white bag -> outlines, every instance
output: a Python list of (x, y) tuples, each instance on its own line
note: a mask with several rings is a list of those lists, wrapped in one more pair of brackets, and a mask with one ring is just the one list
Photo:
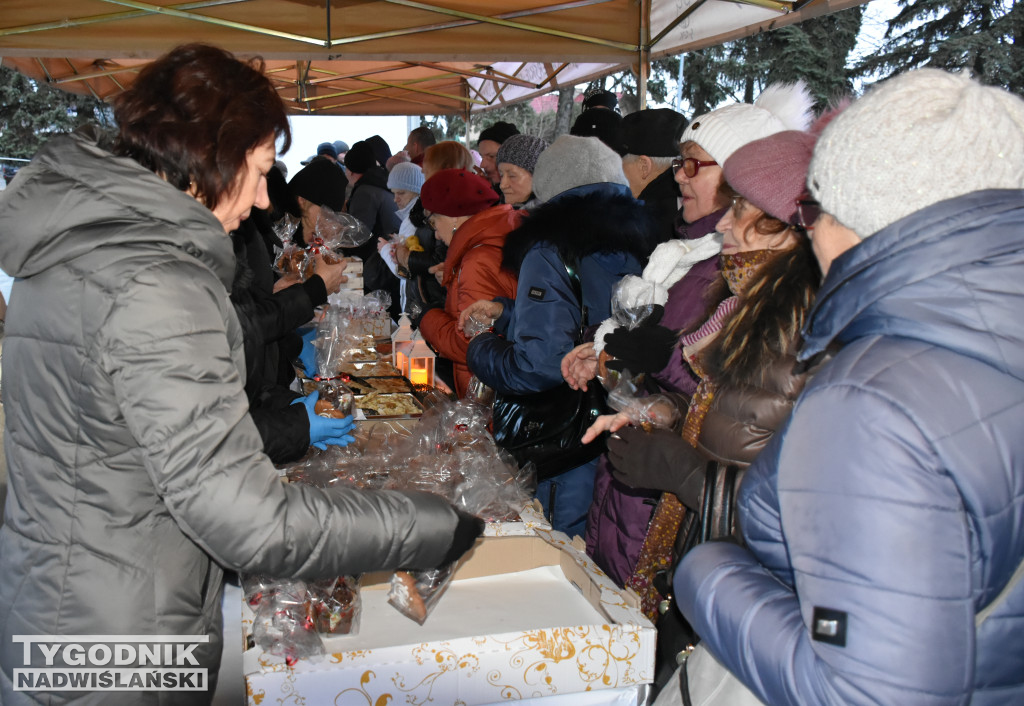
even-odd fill
[(703, 643), (699, 643), (687, 659), (669, 680), (656, 699), (653, 706), (684, 706), (684, 701), (680, 689), (680, 671), (686, 668), (689, 688), (690, 703), (694, 706), (764, 706), (762, 702), (714, 657), (706, 648)]

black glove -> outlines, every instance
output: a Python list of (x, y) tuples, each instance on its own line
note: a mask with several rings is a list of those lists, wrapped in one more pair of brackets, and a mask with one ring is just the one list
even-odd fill
[(689, 496), (694, 495), (692, 486), (696, 478), (698, 494), (703, 484), (703, 470), (705, 461), (701, 454), (677, 433), (663, 429), (655, 429), (648, 433), (637, 427), (625, 427), (609, 437), (607, 444), (608, 457), (613, 467), (611, 472), (614, 478), (631, 487), (660, 490), (675, 493), (686, 506), (694, 507), (698, 500)]
[(661, 371), (668, 363), (678, 341), (676, 332), (658, 324), (664, 312), (664, 307), (657, 305), (649, 316), (636, 328), (619, 327), (605, 337), (605, 351), (615, 359), (607, 362), (608, 368), (620, 371), (627, 369), (635, 375)]
[(482, 534), (485, 524), (483, 520), (458, 508), (453, 508), (457, 514), (458, 520), (454, 533), (452, 543), (439, 567), (443, 567), (455, 562), (472, 548), (477, 538)]

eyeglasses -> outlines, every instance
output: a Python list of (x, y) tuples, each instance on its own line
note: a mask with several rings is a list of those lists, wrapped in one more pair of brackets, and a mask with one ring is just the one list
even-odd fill
[(423, 215), (423, 220), (427, 223), (429, 227), (436, 230), (435, 221), (435, 216), (437, 215), (425, 209), (424, 208)]
[(822, 210), (819, 202), (809, 198), (796, 199), (796, 204), (795, 225), (807, 232), (813, 230), (814, 224), (820, 215)]
[(703, 161), (691, 157), (687, 158), (676, 158), (672, 160), (671, 166), (674, 174), (681, 169), (687, 178), (691, 178), (695, 177), (701, 168), (707, 166), (717, 165), (717, 161)]

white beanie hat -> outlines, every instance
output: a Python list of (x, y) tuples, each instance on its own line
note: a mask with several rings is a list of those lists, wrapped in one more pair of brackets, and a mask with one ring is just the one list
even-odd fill
[(393, 190), (397, 189), (419, 194), (424, 183), (424, 176), (421, 167), (410, 162), (401, 162), (393, 166), (388, 176), (387, 183), (388, 189)]
[(809, 190), (824, 210), (864, 239), (885, 227), (934, 203), (983, 189), (1024, 189), (1024, 100), (1000, 88), (986, 87), (963, 74), (921, 68), (884, 81), (829, 123), (816, 146), (808, 174)]
[(801, 80), (793, 84), (773, 84), (764, 89), (753, 104), (736, 104), (723, 107), (693, 119), (680, 137), (680, 142), (693, 141), (708, 153), (719, 165), (723, 165), (733, 152), (745, 144), (785, 130), (795, 130), (806, 131), (813, 117), (813, 100), (806, 86)]
[(601, 183), (612, 183), (628, 186), (628, 182), (623, 172), (621, 157), (596, 137), (581, 137), (563, 134), (540, 154), (533, 173), (533, 191), (541, 201), (547, 201), (561, 193), (580, 186)]

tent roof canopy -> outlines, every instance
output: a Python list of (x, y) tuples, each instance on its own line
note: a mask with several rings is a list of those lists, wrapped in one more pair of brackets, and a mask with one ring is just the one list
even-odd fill
[(865, 0), (736, 0), (571, 0), (556, 3), (551, 0), (429, 0), (176, 0), (4, 0), (0, 13), (0, 52), (4, 64), (66, 90), (107, 98), (123, 90), (143, 64), (181, 43), (198, 41), (218, 45), (240, 56), (262, 56), (290, 111), (297, 114), (440, 114), (480, 112), (632, 67), (643, 74), (650, 59), (696, 49), (855, 5)]

